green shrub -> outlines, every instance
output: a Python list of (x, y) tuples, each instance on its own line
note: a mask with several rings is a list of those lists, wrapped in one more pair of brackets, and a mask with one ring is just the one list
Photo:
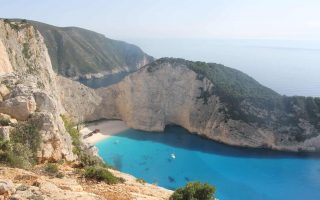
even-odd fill
[(116, 177), (106, 168), (99, 166), (90, 166), (85, 168), (84, 177), (88, 179), (92, 179), (98, 181), (103, 181), (109, 184), (114, 184), (123, 182), (124, 180), (120, 178)]
[(30, 200), (44, 200), (44, 196), (43, 198), (42, 196), (38, 194), (34, 194), (32, 195), (26, 199)]
[(74, 129), (75, 124), (70, 120), (66, 117), (62, 115), (61, 117), (64, 123), (65, 128), (67, 132), (68, 132), (71, 137), (73, 146), (74, 146), (73, 151), (73, 153), (79, 156), (81, 152), (81, 144), (80, 135), (79, 131), (75, 128)]
[(3, 126), (9, 126), (11, 124), (9, 119), (0, 119), (0, 125)]
[(49, 163), (48, 163), (45, 168), (45, 170), (46, 172), (51, 174), (55, 174), (59, 172), (58, 165), (57, 164)]
[(78, 156), (79, 156), (79, 159), (82, 167), (89, 166), (93, 166), (97, 165), (102, 166), (103, 164), (103, 162), (98, 157), (93, 155), (89, 153), (84, 152), (80, 152)]
[(37, 150), (39, 149), (41, 141), (41, 135), (36, 127), (33, 122), (29, 121), (27, 122), (21, 122), (15, 125), (15, 126), (10, 135), (10, 140), (14, 143), (19, 143), (23, 144), (33, 152), (35, 158), (36, 156)]
[(20, 185), (15, 189), (18, 191), (25, 191), (29, 189), (30, 187), (30, 186), (22, 184)]
[(65, 176), (64, 173), (60, 172), (58, 172), (55, 177), (58, 178), (63, 178)]
[(73, 146), (73, 153), (77, 155), (78, 155), (81, 167), (89, 166), (93, 166), (97, 165), (105, 167), (107, 166), (101, 161), (101, 159), (96, 156), (93, 155), (82, 150), (81, 145), (80, 135), (79, 131), (75, 128), (75, 124), (70, 120), (64, 116), (61, 116), (64, 122), (64, 125), (66, 130), (69, 134), (71, 137)]
[(28, 148), (24, 145), (20, 143), (14, 143), (6, 141), (0, 141), (0, 162), (4, 163), (12, 167), (22, 168), (24, 169), (28, 169), (35, 163), (33, 159), (33, 154), (29, 148)]
[(29, 59), (31, 56), (31, 54), (29, 52), (30, 46), (29, 48), (29, 43), (23, 43), (23, 48), (22, 52), (25, 58)]
[(139, 178), (138, 178), (137, 177), (136, 182), (143, 184), (147, 182), (143, 179)]
[(31, 121), (22, 122), (15, 124), (14, 128), (11, 132), (10, 137), (10, 141), (0, 141), (0, 162), (8, 165), (14, 167), (27, 169), (32, 167), (36, 163), (36, 159), (37, 151), (40, 146), (41, 136), (37, 129)]
[(185, 186), (176, 190), (172, 195), (170, 198), (170, 200), (211, 200), (215, 198), (213, 196), (215, 192), (215, 187), (212, 186), (208, 184), (207, 183), (203, 184), (199, 182), (190, 182)]

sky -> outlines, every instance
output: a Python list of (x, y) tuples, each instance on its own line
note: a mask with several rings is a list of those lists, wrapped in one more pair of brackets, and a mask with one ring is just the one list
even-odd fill
[(76, 26), (90, 29), (103, 34), (110, 38), (119, 39), (135, 38), (142, 39), (188, 38), (195, 39), (277, 39), (300, 40), (320, 40), (320, 0), (59, 0), (0, 0), (0, 16), (4, 18), (22, 18), (35, 20), (59, 26)]
[(84, 28), (104, 34), (108, 38), (121, 40), (138, 45), (147, 53), (157, 58), (164, 57), (178, 57), (186, 59), (220, 63), (240, 70), (248, 74), (263, 84), (283, 94), (296, 95), (320, 96), (320, 82), (318, 77), (320, 62), (319, 54), (320, 50), (320, 0), (0, 0), (0, 18), (20, 18), (34, 20), (58, 26), (75, 26)]

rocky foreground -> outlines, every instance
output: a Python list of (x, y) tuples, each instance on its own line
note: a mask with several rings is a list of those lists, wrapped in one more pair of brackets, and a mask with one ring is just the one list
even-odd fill
[(161, 200), (168, 199), (172, 192), (172, 191), (164, 189), (154, 185), (143, 183), (132, 176), (113, 170), (112, 173), (118, 177), (125, 179), (125, 183), (111, 185), (86, 180), (81, 178), (74, 168), (63, 165), (58, 168), (66, 175), (62, 178), (58, 178), (49, 175), (43, 170), (43, 166), (38, 166), (32, 171), (28, 171), (20, 169), (14, 168), (0, 167), (0, 199), (23, 200), (31, 199), (44, 200), (48, 199), (63, 200), (101, 200), (105, 199), (110, 200)]

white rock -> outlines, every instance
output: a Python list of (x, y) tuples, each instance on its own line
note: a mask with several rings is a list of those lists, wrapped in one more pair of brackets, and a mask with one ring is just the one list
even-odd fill
[(5, 141), (9, 141), (10, 139), (10, 132), (12, 128), (11, 126), (0, 126), (0, 138)]
[(0, 195), (10, 195), (14, 193), (16, 191), (14, 185), (11, 180), (0, 180)]
[(9, 90), (5, 85), (1, 84), (0, 87), (0, 95), (3, 99), (11, 92)]
[(18, 97), (8, 99), (0, 103), (0, 112), (3, 113), (7, 114), (17, 119), (18, 120), (23, 120), (21, 121), (27, 120), (30, 114), (34, 113), (34, 112), (36, 109), (36, 103), (33, 97), (31, 96), (28, 97), (24, 96), (16, 96)]

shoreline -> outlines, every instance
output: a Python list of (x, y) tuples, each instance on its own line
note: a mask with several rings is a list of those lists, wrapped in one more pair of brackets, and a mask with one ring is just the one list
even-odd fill
[(122, 121), (120, 120), (102, 120), (104, 121), (93, 122), (89, 123), (79, 131), (81, 135), (82, 138), (86, 135), (92, 132), (97, 129), (100, 131), (87, 138), (83, 139), (86, 143), (93, 145), (97, 144), (96, 143), (101, 141), (110, 137), (126, 130), (130, 128)]

